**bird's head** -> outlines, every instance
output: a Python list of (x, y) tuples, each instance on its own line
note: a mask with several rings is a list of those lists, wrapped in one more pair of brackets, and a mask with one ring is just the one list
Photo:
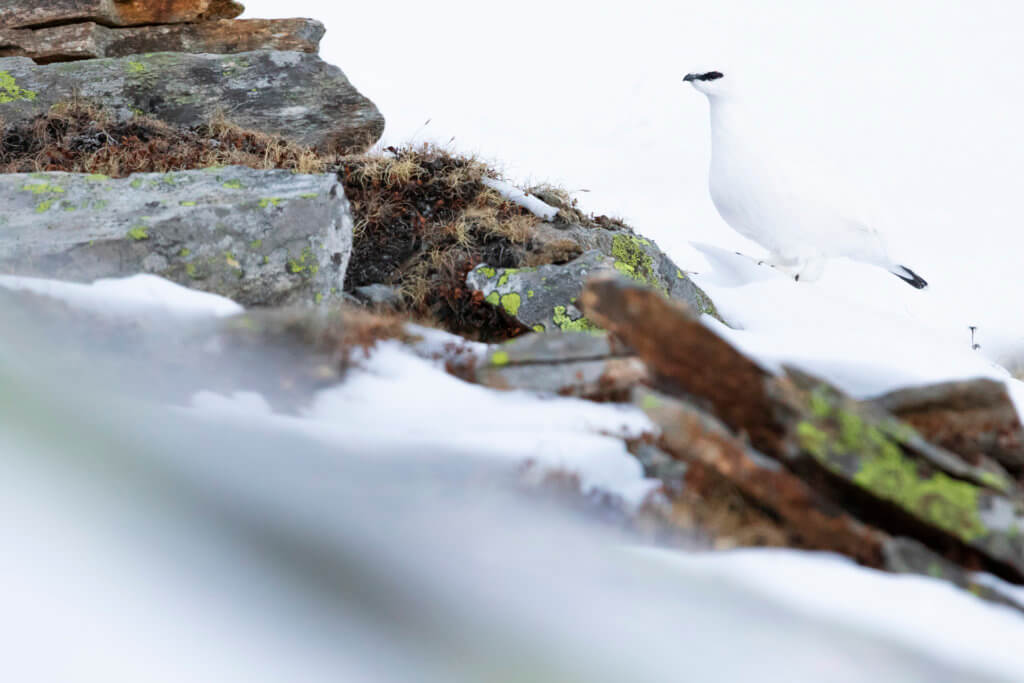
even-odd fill
[(704, 93), (709, 96), (715, 96), (725, 94), (729, 88), (730, 82), (723, 72), (715, 70), (707, 71), (703, 71), (692, 72), (686, 75), (682, 81), (688, 82), (697, 90)]

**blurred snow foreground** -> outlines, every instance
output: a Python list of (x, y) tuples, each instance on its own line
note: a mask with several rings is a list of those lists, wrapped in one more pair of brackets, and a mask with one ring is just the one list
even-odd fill
[[(213, 381), (188, 365), (156, 368), (142, 382), (92, 370), (108, 366), (89, 339), (56, 338), (21, 308), (2, 312), (9, 323), (0, 342), (0, 504), (3, 510), (4, 672), (11, 680), (606, 681), (1019, 681), (1024, 674), (1024, 621), (1015, 613), (928, 578), (890, 575), (864, 570), (836, 556), (785, 551), (743, 551), (705, 555), (637, 547), (628, 538), (597, 527), (514, 485), (507, 466), (515, 455), (578, 473), (585, 488), (614, 491), (637, 502), (651, 486), (615, 436), (650, 429), (645, 417), (629, 409), (515, 392), (502, 394), (463, 383), (407, 347), (384, 343), (342, 383), (326, 385), (302, 411), (280, 412), (280, 395), (201, 392), (174, 408), (161, 390)], [(112, 319), (126, 314), (121, 295), (140, 284), (129, 280), (121, 288), (109, 282), (71, 305), (107, 298)], [(54, 358), (54, 349), (71, 343), (81, 370), (72, 377)], [(272, 373), (278, 358), (247, 357), (247, 373)], [(194, 323), (204, 317), (196, 298), (181, 297)], [(178, 322), (171, 297), (162, 296), (160, 314)], [(205, 316), (222, 316), (224, 302), (208, 298)], [(44, 291), (61, 299), (64, 285), (50, 282)], [(437, 334), (421, 343), (437, 346)]]

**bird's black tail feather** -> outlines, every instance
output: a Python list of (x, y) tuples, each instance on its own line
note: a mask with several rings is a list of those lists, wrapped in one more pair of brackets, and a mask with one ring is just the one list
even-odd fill
[(896, 265), (889, 271), (912, 286), (918, 289), (925, 289), (928, 285), (927, 281), (922, 278), (909, 268), (901, 265)]

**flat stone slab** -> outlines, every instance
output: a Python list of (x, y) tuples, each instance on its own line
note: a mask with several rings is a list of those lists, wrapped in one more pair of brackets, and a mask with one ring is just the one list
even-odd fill
[(9, 124), (27, 120), (46, 112), (54, 104), (76, 96), (107, 108), (118, 118), (127, 119), (141, 112), (176, 125), (191, 126), (208, 122), (220, 112), (238, 125), (327, 151), (361, 151), (377, 141), (384, 129), (384, 119), (373, 103), (356, 90), (341, 71), (315, 55), (297, 52), (256, 51), (229, 55), (191, 54), (169, 52), (39, 65), (25, 57), (0, 58), (0, 118)]
[(0, 29), (0, 57), (23, 56), (42, 64), (54, 62), (135, 55), (158, 52), (229, 54), (261, 50), (293, 51), (317, 54), (325, 29), (320, 22), (310, 19), (289, 19), (267, 20), (253, 19), (249, 20), (222, 20), (197, 23), (111, 28), (92, 22), (79, 23), (35, 29)]
[(280, 170), (260, 171), (236, 166), (215, 169), (157, 174), (137, 174), (120, 180), (96, 175), (53, 173), (0, 175), (0, 204), (6, 208), (0, 216), (0, 273), (84, 281), (150, 272), (195, 289), (224, 295), (245, 306), (316, 303), (340, 298), (352, 242), (352, 219), (342, 186), (334, 174), (302, 175)]
[(90, 21), (112, 26), (176, 23), (238, 17), (245, 9), (240, 3), (229, 0), (108, 0), (5, 0), (0, 6), (0, 28), (11, 28), (41, 26), (63, 23)]

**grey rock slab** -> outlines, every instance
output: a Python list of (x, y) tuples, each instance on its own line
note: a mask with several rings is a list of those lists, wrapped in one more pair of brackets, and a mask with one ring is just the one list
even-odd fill
[(572, 332), (597, 331), (597, 326), (583, 316), (575, 304), (587, 279), (594, 274), (613, 270), (614, 261), (597, 250), (593, 250), (566, 264), (523, 268), (494, 268), (484, 265), (477, 266), (467, 276), (467, 285), (475, 291), (481, 292), (487, 302), (500, 307), (510, 316), (525, 326), (538, 332), (557, 330)]
[(338, 68), (326, 63), (316, 55), (299, 52), (257, 51), (228, 55), (194, 54), (163, 52), (117, 58), (98, 59), (39, 65), (25, 57), (0, 58), (0, 118), (10, 124), (24, 121), (48, 111), (53, 104), (75, 96), (101, 105), (123, 120), (142, 112), (176, 125), (191, 126), (209, 122), (217, 113), (244, 127), (269, 134), (280, 135), (296, 143), (312, 146), (324, 151), (360, 151), (375, 143), (383, 131), (384, 119), (373, 103), (357, 91)]
[(237, 166), (160, 174), (137, 174), (120, 180), (96, 175), (49, 173), (0, 175), (0, 204), (6, 208), (0, 219), (0, 273), (85, 281), (145, 272), (159, 275), (189, 287), (226, 296), (245, 306), (319, 302), (339, 298), (352, 246), (352, 218), (342, 185), (333, 174), (301, 175), (282, 170), (260, 171)]
[(475, 378), (478, 383), (497, 389), (519, 389), (592, 398), (611, 397), (626, 392), (637, 383), (647, 378), (646, 366), (606, 334), (568, 333), (553, 333), (547, 334), (529, 334), (512, 340), (490, 350), (475, 369)]

